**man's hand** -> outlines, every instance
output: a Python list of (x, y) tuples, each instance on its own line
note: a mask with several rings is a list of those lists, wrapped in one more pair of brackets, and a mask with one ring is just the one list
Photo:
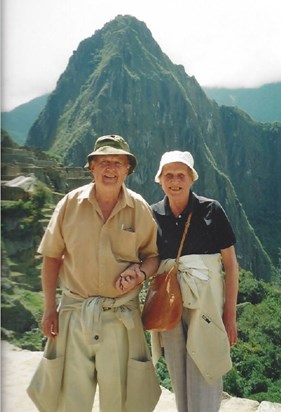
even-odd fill
[(41, 324), (42, 324), (42, 329), (44, 336), (48, 337), (49, 338), (55, 338), (58, 334), (58, 313), (56, 309), (51, 309), (53, 310), (46, 311), (44, 312)]

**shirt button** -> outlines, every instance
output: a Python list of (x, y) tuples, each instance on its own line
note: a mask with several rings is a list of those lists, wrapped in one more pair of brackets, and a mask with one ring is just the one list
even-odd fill
[(182, 216), (183, 215), (179, 215), (178, 218), (180, 219)]
[(94, 338), (96, 340), (100, 339), (99, 338), (99, 335), (95, 335)]

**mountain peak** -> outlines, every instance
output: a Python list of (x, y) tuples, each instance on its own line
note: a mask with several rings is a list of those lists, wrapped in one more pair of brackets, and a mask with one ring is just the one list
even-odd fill
[[(179, 86), (179, 82), (172, 73), (179, 70), (161, 50), (145, 24), (134, 17), (127, 15), (123, 16), (119, 15), (113, 20), (105, 24), (103, 28), (95, 32), (93, 36), (83, 40), (70, 58), (66, 70), (59, 78), (55, 91), (51, 94), (43, 112), (31, 129), (26, 144), (46, 150), (65, 152), (64, 157), (69, 159), (70, 140), (74, 143), (77, 133), (76, 114), (83, 111), (87, 119), (82, 120), (84, 132), (83, 140), (87, 149), (78, 152), (84, 157), (92, 145), (94, 137), (98, 135), (94, 131), (92, 125), (101, 122), (95, 118), (101, 115), (100, 109), (106, 104), (110, 117), (115, 118), (118, 112), (126, 110), (126, 105), (132, 106), (132, 98), (130, 94), (133, 90), (135, 99), (140, 97), (143, 103), (148, 100), (146, 94), (152, 98), (153, 94), (154, 80), (158, 83), (163, 81), (162, 76), (166, 77), (167, 82), (174, 80)], [(68, 138), (66, 139), (63, 130), (65, 126), (68, 130)], [(109, 130), (104, 131), (104, 125), (102, 133), (114, 133)], [(77, 152), (75, 148), (75, 157), (77, 160)], [(108, 119), (103, 123), (108, 125)], [(79, 162), (84, 162), (80, 156)], [(70, 116), (71, 120), (65, 122)], [(120, 128), (120, 122), (116, 127)]]
[(162, 52), (158, 44), (153, 38), (151, 33), (145, 23), (130, 15), (118, 15), (115, 19), (107, 23), (91, 37), (81, 42), (77, 50), (79, 57), (83, 49), (91, 50), (93, 58), (97, 60), (97, 54), (100, 54), (100, 63), (107, 64), (110, 59), (118, 57), (122, 60), (122, 64), (126, 65), (129, 69), (131, 68), (136, 71), (151, 60), (155, 62), (168, 59)]
[[(277, 200), (280, 187), (276, 177), (281, 174), (281, 166), (277, 159), (279, 137), (281, 128), (276, 124), (272, 127), (256, 123), (242, 111), (219, 106), (208, 98), (194, 78), (188, 76), (180, 66), (174, 64), (161, 50), (144, 23), (131, 16), (118, 16), (92, 36), (82, 41), (70, 59), (67, 68), (58, 80), (56, 89), (49, 97), (44, 109), (30, 130), (26, 144), (59, 155), (67, 166), (82, 166), (98, 135), (117, 134), (125, 137), (131, 149), (140, 158), (135, 173), (128, 178), (128, 185), (141, 194), (150, 202), (156, 202), (162, 195), (161, 187), (153, 183), (157, 165), (163, 152), (167, 150), (187, 150), (193, 153), (201, 177), (194, 188), (206, 196), (218, 199), (227, 210), (235, 229), (239, 236), (238, 253), (242, 266), (256, 272), (257, 277), (270, 278), (271, 261), (267, 252), (261, 245), (249, 222), (254, 222), (260, 233), (265, 233), (266, 246), (277, 262), (280, 233), (277, 228), (270, 225), (264, 212), (270, 198), (270, 209), (277, 219), (280, 215), (280, 208)], [(260, 149), (266, 141), (270, 143), (264, 152)], [(268, 157), (259, 163), (261, 153), (266, 153)], [(264, 200), (259, 198), (262, 191), (265, 195)], [(269, 175), (271, 184), (267, 185)]]

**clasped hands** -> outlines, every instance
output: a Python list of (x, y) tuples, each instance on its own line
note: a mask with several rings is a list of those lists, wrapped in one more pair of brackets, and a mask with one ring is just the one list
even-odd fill
[(122, 294), (124, 294), (135, 288), (137, 285), (141, 284), (144, 280), (144, 275), (142, 271), (140, 269), (140, 265), (136, 263), (130, 266), (124, 271), (120, 274), (115, 284), (116, 289)]

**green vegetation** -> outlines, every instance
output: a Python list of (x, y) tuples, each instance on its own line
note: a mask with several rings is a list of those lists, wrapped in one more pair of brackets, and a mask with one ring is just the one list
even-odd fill
[(6, 339), (20, 347), (32, 350), (41, 350), (42, 346), (42, 336), (39, 326), (42, 313), (42, 304), (40, 270), (40, 262), (34, 257), (40, 240), (44, 230), (44, 217), (46, 212), (46, 208), (50, 199), (50, 192), (44, 185), (39, 184), (35, 192), (31, 194), (29, 200), (25, 201), (20, 200), (16, 201), (5, 201), (1, 202), (2, 222), (1, 227), (2, 231), (1, 258), (2, 256), (1, 303), (1, 330), (2, 338)]
[(11, 277), (16, 279), (20, 277), (22, 283), (33, 286), (34, 290), (39, 290), (40, 286), (38, 282), (38, 274), (39, 272), (38, 265), (34, 257), (37, 248), (44, 231), (44, 227), (45, 207), (51, 198), (51, 193), (45, 185), (39, 183), (34, 193), (32, 193), (27, 201), (20, 200), (16, 201), (3, 201), (1, 204), (2, 226), (1, 224), (2, 236), (2, 252), (7, 256), (6, 261), (6, 265), (11, 273)]
[(226, 391), (236, 396), (244, 397), (254, 399), (260, 401), (265, 400), (273, 402), (281, 402), (281, 308), (280, 304), (281, 294), (281, 289), (280, 284), (268, 284), (264, 282), (255, 280), (253, 276), (250, 272), (242, 271), (240, 275), (240, 288), (238, 302), (238, 320), (239, 342), (232, 350), (233, 369), (225, 376), (224, 383), (224, 387)]
[(11, 279), (5, 278), (2, 281), (2, 288), (1, 292), (2, 296), (2, 325), (1, 330), (2, 338), (7, 340), (19, 347), (30, 350), (42, 350), (42, 340), (43, 336), (39, 327), (42, 315), (42, 296), (41, 292), (34, 291), (25, 289), (26, 286), (17, 281)]

